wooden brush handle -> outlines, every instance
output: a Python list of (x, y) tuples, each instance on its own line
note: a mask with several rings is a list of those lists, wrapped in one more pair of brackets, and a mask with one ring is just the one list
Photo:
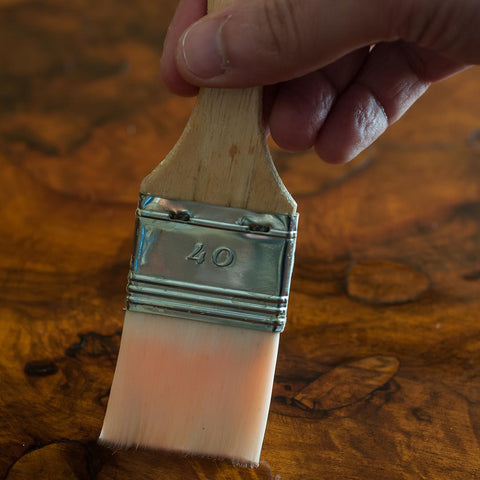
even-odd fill
[[(262, 112), (262, 89), (258, 87), (247, 89), (201, 89), (195, 107), (180, 140), (165, 159), (142, 183), (141, 191), (166, 198), (188, 200), (247, 209), (269, 213), (295, 213), (296, 205), (281, 181), (274, 167), (267, 144), (261, 116)], [(229, 0), (209, 0), (209, 10), (227, 4)]]

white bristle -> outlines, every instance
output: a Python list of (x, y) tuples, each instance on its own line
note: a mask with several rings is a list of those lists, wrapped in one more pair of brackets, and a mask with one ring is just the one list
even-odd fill
[(120, 350), (100, 441), (123, 447), (136, 446), (176, 451), (218, 458), (228, 458), (235, 462), (247, 464), (258, 464), (267, 420), (280, 334), (135, 312), (126, 312)]

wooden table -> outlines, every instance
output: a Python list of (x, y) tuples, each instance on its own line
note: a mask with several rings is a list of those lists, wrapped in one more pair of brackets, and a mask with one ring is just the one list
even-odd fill
[(170, 96), (160, 83), (158, 68), (161, 43), (174, 6), (173, 0), (122, 2), (0, 0), (0, 472), (1, 479), (162, 479), (383, 480), (428, 479), (463, 480), (480, 478), (480, 71), (475, 68), (436, 86), (373, 147), (347, 166), (327, 166), (309, 152), (293, 155), (273, 149), (274, 158), (285, 183), (298, 201), (301, 221), (288, 324), (282, 338), (272, 404), (260, 468), (252, 470), (203, 459), (141, 451), (115, 452), (97, 445), (117, 353), (123, 317), (124, 291), (132, 240), (133, 216), (140, 179), (162, 159), (178, 138), (193, 102)]

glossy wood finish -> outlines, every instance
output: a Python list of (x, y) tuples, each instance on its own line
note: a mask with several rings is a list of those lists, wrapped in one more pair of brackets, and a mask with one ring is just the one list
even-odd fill
[(115, 452), (97, 445), (120, 338), (124, 290), (133, 233), (133, 216), (140, 180), (163, 158), (177, 140), (194, 102), (171, 97), (161, 85), (157, 69), (161, 43), (174, 2), (113, 2), (0, 0), (0, 427), (0, 478), (11, 479), (276, 479), (382, 480), (429, 479), (462, 480), (480, 478), (480, 71), (475, 68), (434, 87), (390, 132), (359, 158), (347, 166), (326, 166), (310, 153), (291, 155), (273, 148), (273, 155), (283, 180), (296, 199), (301, 217), (297, 256), (287, 328), (282, 337), (270, 417), (260, 466), (256, 471), (205, 459), (145, 451)]

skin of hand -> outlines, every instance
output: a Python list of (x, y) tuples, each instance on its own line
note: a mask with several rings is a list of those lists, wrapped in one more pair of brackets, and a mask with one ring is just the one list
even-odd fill
[(272, 137), (280, 147), (292, 151), (300, 151), (313, 147), (322, 159), (331, 163), (342, 163), (351, 160), (384, 132), (386, 128), (400, 118), (431, 84), (480, 62), (480, 0), (248, 0), (236, 1), (207, 15), (207, 0), (181, 0), (166, 36), (161, 64), (162, 76), (167, 87), (178, 95), (195, 96), (199, 87), (236, 87), (265, 86), (264, 103), (264, 116)]

